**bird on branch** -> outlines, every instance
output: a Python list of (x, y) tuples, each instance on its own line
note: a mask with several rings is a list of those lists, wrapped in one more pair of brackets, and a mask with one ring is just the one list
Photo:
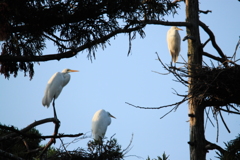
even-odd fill
[(42, 100), (42, 104), (48, 108), (51, 102), (53, 101), (53, 102), (54, 118), (57, 118), (55, 107), (55, 99), (57, 99), (61, 92), (64, 86), (66, 86), (70, 80), (70, 74), (67, 73), (74, 72), (78, 72), (77, 70), (65, 69), (61, 72), (56, 72), (49, 80), (46, 87), (43, 99)]

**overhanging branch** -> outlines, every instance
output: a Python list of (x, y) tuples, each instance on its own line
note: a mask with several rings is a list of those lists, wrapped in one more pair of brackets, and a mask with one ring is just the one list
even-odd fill
[(91, 46), (101, 44), (99, 43), (103, 43), (109, 39), (121, 33), (129, 33), (143, 28), (144, 26), (145, 28), (145, 24), (141, 24), (137, 26), (132, 28), (127, 28), (131, 25), (126, 25), (124, 28), (118, 29), (103, 37), (99, 39), (86, 43), (83, 45), (79, 47), (63, 53), (59, 53), (40, 56), (18, 56), (4, 55), (0, 56), (0, 62), (4, 62), (8, 61), (15, 62), (37, 62), (55, 60), (60, 60), (64, 58), (70, 58), (74, 56), (79, 52), (91, 47)]

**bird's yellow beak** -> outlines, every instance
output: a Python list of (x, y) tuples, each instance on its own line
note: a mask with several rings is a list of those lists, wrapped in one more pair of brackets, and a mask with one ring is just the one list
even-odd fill
[(116, 119), (113, 115), (110, 114), (110, 118), (111, 117)]
[(176, 30), (180, 30), (183, 31), (183, 29), (181, 29), (177, 27), (176, 26)]
[(69, 72), (80, 72), (77, 70), (69, 70)]

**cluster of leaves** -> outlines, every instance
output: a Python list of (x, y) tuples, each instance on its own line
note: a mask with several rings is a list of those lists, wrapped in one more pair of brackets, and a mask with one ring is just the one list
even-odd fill
[[(29, 73), (30, 77), (32, 77), (34, 73), (33, 66), (35, 61), (44, 61), (64, 58), (62, 57), (44, 57), (42, 52), (46, 45), (46, 39), (51, 41), (58, 47), (58, 54), (65, 53), (71, 51), (75, 53), (75, 54), (70, 54), (67, 58), (74, 56), (77, 52), (87, 49), (89, 50), (88, 58), (95, 57), (95, 52), (98, 46), (104, 47), (111, 37), (113, 37), (120, 33), (139, 33), (142, 38), (145, 35), (143, 29), (144, 25), (135, 21), (147, 19), (163, 20), (163, 16), (169, 14), (175, 14), (178, 4), (169, 2), (171, 0), (84, 0), (56, 0), (52, 1), (48, 0), (9, 0), (0, 2), (0, 14), (1, 18), (0, 29), (1, 36), (0, 39), (5, 41), (2, 46), (1, 57), (0, 55), (1, 68), (0, 72), (8, 77), (13, 73), (15, 77), (19, 69)], [(37, 57), (35, 56), (42, 56), (42, 59), (32, 59)], [(17, 57), (19, 59), (13, 59)]]

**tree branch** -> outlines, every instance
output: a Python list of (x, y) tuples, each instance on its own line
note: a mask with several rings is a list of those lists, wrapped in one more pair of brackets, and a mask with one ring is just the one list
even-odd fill
[(227, 58), (224, 54), (219, 46), (217, 45), (214, 34), (213, 33), (208, 27), (209, 26), (206, 26), (203, 22), (199, 21), (199, 24), (203, 29), (206, 33), (208, 33), (209, 36), (211, 40), (213, 46), (217, 51), (219, 54), (224, 60), (224, 62), (227, 62)]
[(83, 45), (79, 47), (63, 53), (52, 54), (40, 56), (20, 56), (2, 55), (0, 57), (0, 62), (4, 62), (8, 61), (15, 62), (37, 62), (55, 60), (60, 60), (64, 58), (70, 58), (74, 56), (79, 52), (91, 47), (91, 46), (99, 44), (104, 42), (120, 33), (127, 33), (141, 29), (146, 26), (143, 24), (141, 24), (137, 26), (132, 28), (127, 28), (131, 25), (127, 25), (123, 28), (118, 29), (99, 39), (93, 40), (95, 41), (88, 42)]
[(0, 149), (0, 153), (1, 157), (10, 158), (8, 159), (17, 160), (25, 160), (12, 154), (4, 151)]
[(187, 22), (171, 22), (167, 21), (153, 20), (140, 20), (142, 21), (136, 20), (132, 20), (129, 22), (139, 24), (146, 24), (144, 25), (149, 24), (161, 25), (168, 26), (180, 26), (191, 27), (192, 25), (191, 23)]
[[(42, 158), (43, 155), (52, 144), (56, 142), (55, 139), (56, 138), (51, 138), (49, 142), (47, 144), (43, 149), (43, 150), (39, 156)], [(55, 126), (53, 134), (54, 137), (57, 136), (60, 125), (60, 121), (56, 118), (53, 119), (55, 119), (54, 124), (55, 122)]]
[(219, 146), (210, 142), (206, 140), (206, 144), (205, 149), (208, 150), (212, 150), (216, 149), (217, 150), (222, 154), (224, 154), (226, 151)]
[(213, 11), (209, 10), (205, 11), (201, 10), (199, 10), (199, 13), (208, 14), (210, 12), (211, 13)]
[(20, 131), (15, 129), (12, 127), (7, 127), (0, 125), (0, 128), (7, 129), (12, 131), (16, 133), (12, 133), (2, 137), (0, 137), (0, 141), (3, 140), (18, 136), (19, 136), (19, 134), (24, 136), (26, 135), (27, 137), (27, 134), (24, 133), (35, 127), (42, 124), (50, 122), (56, 123), (58, 121), (54, 118), (47, 118), (42, 120), (41, 120), (33, 122), (33, 123), (22, 129)]

